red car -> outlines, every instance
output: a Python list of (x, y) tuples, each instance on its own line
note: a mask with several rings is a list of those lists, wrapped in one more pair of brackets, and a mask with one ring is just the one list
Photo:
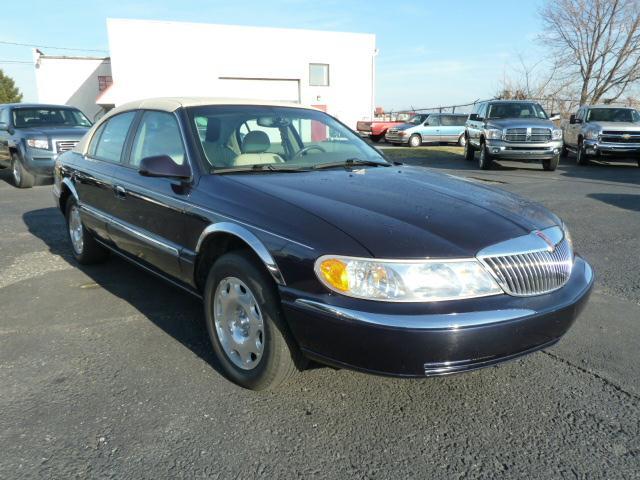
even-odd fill
[(374, 143), (384, 139), (386, 133), (389, 128), (406, 123), (413, 114), (407, 113), (400, 113), (394, 120), (389, 120), (357, 121), (357, 131), (361, 137), (369, 137)]

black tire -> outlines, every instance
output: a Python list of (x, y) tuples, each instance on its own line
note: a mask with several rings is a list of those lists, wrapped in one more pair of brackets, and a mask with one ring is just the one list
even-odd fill
[(478, 163), (479, 168), (483, 170), (488, 170), (492, 168), (493, 159), (488, 150), (484, 141), (480, 146), (480, 153)]
[(555, 171), (560, 161), (560, 155), (556, 155), (550, 159), (545, 159), (542, 161), (543, 169), (546, 171)]
[(418, 147), (422, 145), (422, 137), (418, 134), (413, 134), (409, 139), (408, 144), (406, 144), (410, 147)]
[(568, 157), (569, 152), (565, 144), (563, 142), (563, 146), (562, 146), (560, 155), (563, 159), (564, 158)]
[(20, 156), (14, 151), (11, 155), (11, 164), (13, 184), (18, 188), (30, 188), (34, 186), (35, 180), (35, 176), (26, 170), (23, 165)]
[(464, 146), (464, 156), (465, 160), (469, 161), (473, 161), (475, 156), (475, 151), (468, 138)]
[[(237, 251), (224, 254), (215, 262), (208, 275), (204, 292), (204, 299), (206, 323), (213, 349), (226, 377), (233, 382), (247, 389), (256, 390), (272, 389), (285, 382), (297, 372), (296, 359), (299, 359), (299, 350), (292, 338), (280, 306), (280, 300), (275, 283), (259, 262), (249, 252)], [(262, 321), (262, 341), (263, 349), (257, 364), (250, 369), (243, 369), (236, 365), (225, 351), (221, 341), (215, 321), (214, 309), (216, 292), (219, 285), (223, 288), (225, 281), (231, 278), (238, 279), (247, 286), (258, 307)]]
[(74, 210), (79, 213), (78, 206), (75, 198), (72, 197), (67, 200), (65, 212), (67, 231), (71, 245), (71, 249), (75, 259), (82, 265), (89, 265), (104, 262), (109, 256), (109, 251), (103, 247), (95, 240), (93, 236), (80, 221), (80, 226), (78, 230), (74, 229), (74, 231), (78, 231), (82, 239), (80, 248), (72, 235), (72, 219), (74, 214)]
[(582, 140), (579, 140), (576, 152), (576, 161), (577, 165), (584, 166), (588, 165), (589, 163), (589, 156), (586, 154)]
[(381, 135), (370, 135), (370, 138), (372, 142), (377, 143), (384, 139), (384, 135), (383, 134)]

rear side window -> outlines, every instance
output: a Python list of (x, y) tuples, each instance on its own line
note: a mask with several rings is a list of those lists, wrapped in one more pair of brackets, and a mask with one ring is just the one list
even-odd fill
[(442, 125), (445, 126), (464, 126), (466, 120), (466, 116), (456, 115), (444, 115), (441, 117)]
[(89, 150), (89, 154), (97, 159), (117, 163), (122, 162), (122, 153), (129, 129), (135, 117), (136, 112), (130, 111), (112, 117), (99, 127), (93, 137)]

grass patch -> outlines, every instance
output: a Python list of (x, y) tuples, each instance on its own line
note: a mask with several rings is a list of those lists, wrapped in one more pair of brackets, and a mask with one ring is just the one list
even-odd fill
[(463, 150), (461, 147), (453, 146), (437, 146), (425, 146), (413, 148), (407, 147), (390, 147), (381, 149), (383, 153), (391, 159), (396, 160), (410, 159), (423, 160), (460, 160), (463, 155)]

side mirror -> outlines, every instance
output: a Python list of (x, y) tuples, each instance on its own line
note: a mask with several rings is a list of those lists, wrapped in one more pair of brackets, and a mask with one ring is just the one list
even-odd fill
[(579, 124), (583, 122), (579, 119), (575, 117), (577, 116), (574, 114), (573, 113), (570, 117), (570, 119), (569, 123), (572, 124)]
[(5, 122), (0, 122), (0, 131), (9, 131), (9, 127), (7, 123)]
[(139, 174), (143, 176), (154, 177), (161, 177), (185, 180), (191, 178), (191, 171), (187, 163), (180, 165), (174, 162), (170, 156), (166, 155), (161, 155), (159, 156), (155, 156), (143, 158), (139, 167)]
[(477, 113), (474, 113), (470, 114), (468, 119), (471, 121), (478, 121), (479, 119), (478, 115)]

